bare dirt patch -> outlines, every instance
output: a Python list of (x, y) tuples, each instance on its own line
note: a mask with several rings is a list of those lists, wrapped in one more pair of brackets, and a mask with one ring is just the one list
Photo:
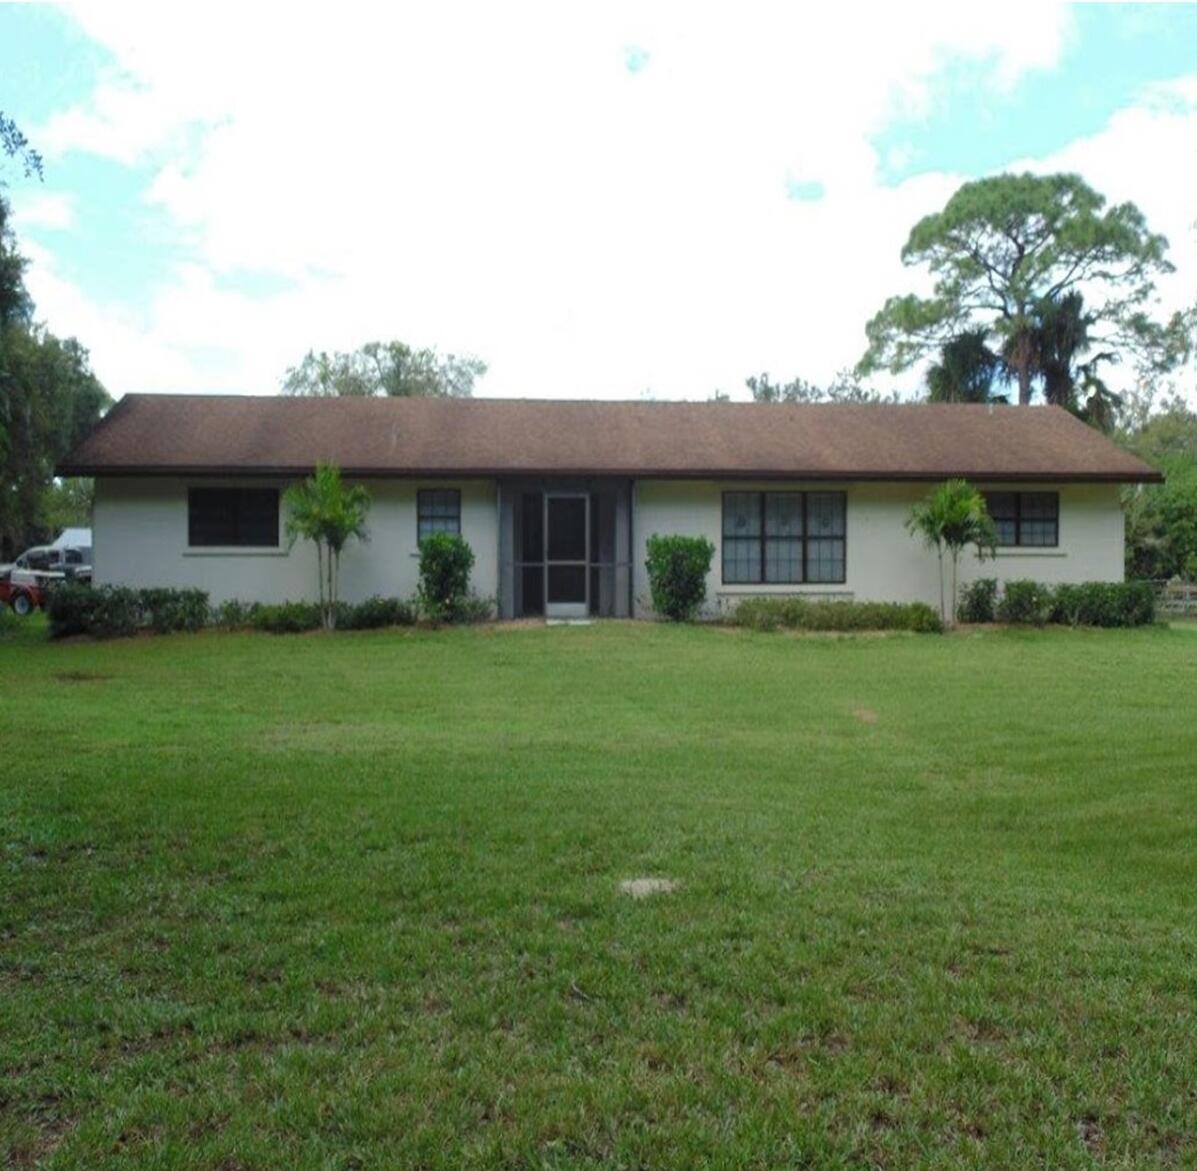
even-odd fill
[(860, 722), (867, 725), (874, 725), (878, 722), (879, 716), (877, 711), (871, 708), (863, 707), (853, 709), (852, 715)]
[(658, 894), (671, 893), (677, 889), (677, 883), (670, 879), (651, 877), (634, 878), (620, 882), (620, 891), (634, 899), (642, 899)]
[(1093, 1114), (1088, 1114), (1077, 1121), (1077, 1130), (1079, 1138), (1090, 1154), (1096, 1155), (1100, 1153), (1104, 1146), (1104, 1134), (1099, 1120)]

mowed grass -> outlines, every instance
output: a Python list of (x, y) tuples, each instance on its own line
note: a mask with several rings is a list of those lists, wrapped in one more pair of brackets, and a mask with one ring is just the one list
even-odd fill
[[(1197, 639), (1187, 630), (991, 632), (950, 636), (804, 637), (638, 624), (503, 627), (287, 637), (218, 634), (52, 645), (30, 626), (0, 637), (5, 692), (0, 714), (0, 1165), (85, 1168), (1191, 1167), (1197, 1164)], [(618, 885), (629, 877), (669, 877), (678, 889), (635, 902)]]

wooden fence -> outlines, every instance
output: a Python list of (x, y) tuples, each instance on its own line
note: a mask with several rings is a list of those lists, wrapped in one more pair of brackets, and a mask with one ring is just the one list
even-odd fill
[(1189, 583), (1177, 581), (1154, 581), (1157, 614), (1164, 616), (1197, 616), (1197, 583)]

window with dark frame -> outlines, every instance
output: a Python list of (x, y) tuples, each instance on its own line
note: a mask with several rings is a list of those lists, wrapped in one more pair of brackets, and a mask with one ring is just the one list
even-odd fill
[(435, 533), (461, 534), (461, 497), (459, 489), (427, 489), (418, 491), (418, 541), (422, 541), (427, 537)]
[(999, 547), (1057, 547), (1059, 542), (1059, 495), (1054, 492), (993, 492), (984, 494), (987, 508), (997, 531), (997, 543)]
[(846, 494), (841, 492), (732, 492), (723, 494), (722, 551), (722, 579), (724, 584), (774, 584), (843, 583), (846, 579)]
[(279, 491), (273, 488), (222, 488), (191, 488), (188, 493), (188, 544), (192, 547), (262, 547), (277, 548), (279, 544)]

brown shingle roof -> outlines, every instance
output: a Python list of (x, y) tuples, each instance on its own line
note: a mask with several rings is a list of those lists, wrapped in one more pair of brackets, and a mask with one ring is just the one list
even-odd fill
[(128, 395), (57, 469), (65, 475), (267, 473), (306, 473), (319, 460), (334, 461), (347, 472), (365, 475), (615, 474), (664, 477), (785, 477), (928, 480), (960, 475), (975, 479), (1126, 481), (1159, 479), (1154, 470), (1060, 408), (968, 405), (802, 405), (653, 402), (322, 398), (156, 395)]

